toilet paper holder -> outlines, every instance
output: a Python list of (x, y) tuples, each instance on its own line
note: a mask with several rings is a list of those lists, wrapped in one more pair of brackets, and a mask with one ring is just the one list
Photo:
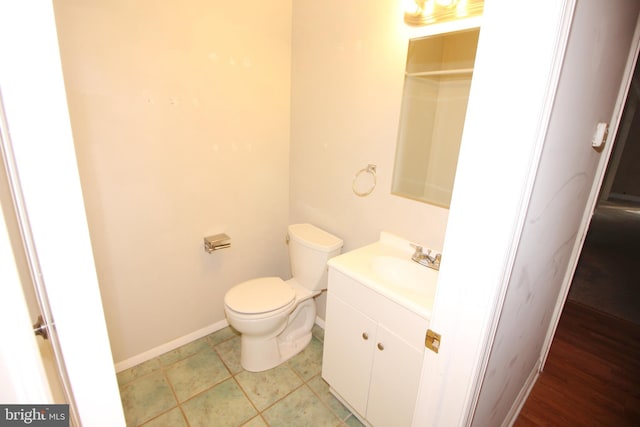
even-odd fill
[(230, 247), (231, 243), (230, 242), (230, 237), (223, 233), (219, 234), (213, 235), (204, 238), (204, 248), (207, 253), (211, 253), (214, 251)]

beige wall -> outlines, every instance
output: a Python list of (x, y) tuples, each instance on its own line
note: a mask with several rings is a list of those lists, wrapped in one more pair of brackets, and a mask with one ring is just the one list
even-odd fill
[[(345, 239), (345, 251), (375, 241), (382, 229), (439, 249), (443, 246), (447, 210), (390, 195), (408, 35), (399, 1), (279, 1), (253, 3), (251, 8), (231, 2), (187, 2), (115, 1), (98, 3), (55, 1), (63, 65), (80, 171), (103, 300), (115, 361), (122, 361), (223, 320), (223, 297), (226, 290), (241, 280), (262, 275), (290, 275), (284, 238), (287, 223), (311, 222)], [(351, 192), (354, 174), (371, 162), (378, 166), (376, 191), (362, 199)], [(202, 251), (202, 237), (224, 231), (232, 238), (232, 247), (210, 255)], [(319, 315), (324, 317), (324, 298), (319, 299)]]
[[(224, 319), (223, 298), (225, 291), (239, 281), (262, 275), (289, 275), (284, 239), (288, 218), (291, 28), (291, 1), (285, 0), (252, 3), (251, 8), (242, 3), (224, 1), (188, 2), (126, 1), (90, 2), (65, 0), (54, 2), (68, 97), (88, 218), (106, 316), (115, 362), (121, 361)], [(202, 250), (202, 237), (224, 231), (231, 237), (232, 247), (209, 255)]]
[[(448, 210), (395, 196), (390, 193), (404, 75), (408, 37), (402, 14), (402, 2), (395, 0), (374, 1), (358, 0), (349, 1), (328, 0), (324, 1), (293, 1), (291, 169), (290, 184), (291, 222), (310, 221), (343, 238), (345, 242), (344, 250), (350, 250), (377, 240), (380, 230), (389, 231), (438, 249), (442, 248)], [(377, 164), (377, 187), (370, 196), (362, 198), (352, 193), (352, 181), (355, 173), (370, 163)], [(324, 299), (320, 298), (319, 315), (324, 316)]]

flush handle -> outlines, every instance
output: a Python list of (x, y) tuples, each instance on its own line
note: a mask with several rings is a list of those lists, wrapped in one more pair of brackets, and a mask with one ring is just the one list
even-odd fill
[(36, 322), (33, 325), (35, 335), (38, 336), (38, 335), (43, 337), (43, 339), (48, 339), (48, 334), (47, 325), (44, 321), (42, 315), (39, 315)]

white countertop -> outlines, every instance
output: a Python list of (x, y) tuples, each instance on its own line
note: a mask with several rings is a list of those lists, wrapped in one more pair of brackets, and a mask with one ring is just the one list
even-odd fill
[(438, 276), (438, 271), (418, 264), (410, 260), (413, 250), (411, 242), (386, 232), (382, 232), (379, 241), (369, 245), (344, 253), (329, 260), (328, 265), (364, 285), (430, 321)]

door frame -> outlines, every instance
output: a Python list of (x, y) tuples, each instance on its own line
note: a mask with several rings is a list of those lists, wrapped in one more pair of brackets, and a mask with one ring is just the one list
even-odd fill
[(52, 395), (42, 361), (39, 356), (39, 351), (32, 330), (30, 316), (23, 292), (15, 260), (2, 205), (0, 205), (0, 266), (0, 283), (2, 283), (2, 298), (0, 298), (0, 330), (3, 336), (0, 340), (0, 381), (3, 385), (0, 389), (0, 401), (7, 404), (31, 402), (52, 402)]
[[(50, 402), (69, 403), (70, 425), (78, 425), (79, 421), (60, 345), (57, 329), (54, 324), (52, 313), (43, 279), (23, 197), (18, 171), (13, 150), (12, 140), (5, 112), (1, 89), (0, 91), (0, 166), (0, 171), (6, 178), (6, 182), (0, 182), (4, 225), (12, 252), (12, 262), (7, 259), (8, 265), (12, 265), (11, 270), (18, 271), (18, 278), (21, 282), (23, 299), (16, 301), (18, 306), (22, 302), (26, 303), (29, 319), (35, 323), (32, 327), (35, 333), (36, 323), (45, 331), (41, 339), (36, 339), (39, 359), (43, 366), (50, 394)], [(6, 280), (14, 280), (12, 276)]]
[[(101, 426), (119, 426), (125, 423), (106, 326), (81, 190), (61, 67), (52, 2), (0, 2), (0, 88), (26, 213), (45, 289), (51, 308), (77, 411), (82, 425)], [(38, 366), (33, 348), (36, 338), (25, 315), (25, 298), (15, 289), (17, 277), (9, 271), (12, 288), (6, 304), (12, 304), (18, 327), (12, 332), (19, 337), (26, 355), (10, 345), (0, 361), (0, 372), (15, 368), (12, 382), (15, 388), (10, 391), (18, 403), (37, 403), (30, 399), (51, 399), (41, 367), (29, 374), (27, 365), (20, 364), (20, 358), (31, 360), (29, 366)], [(0, 243), (4, 249), (7, 244), (5, 233), (0, 233)], [(3, 250), (2, 260), (11, 260), (14, 255)], [(5, 324), (2, 328), (12, 328), (14, 324)]]

